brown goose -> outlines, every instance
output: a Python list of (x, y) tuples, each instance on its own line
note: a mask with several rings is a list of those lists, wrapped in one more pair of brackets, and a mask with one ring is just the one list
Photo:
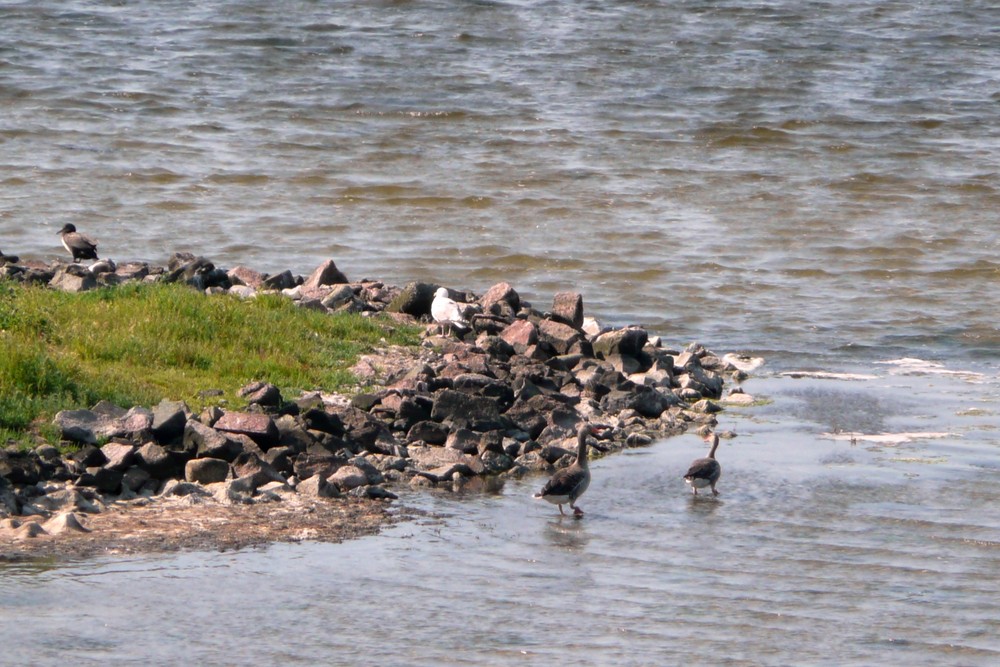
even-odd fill
[[(578, 444), (576, 461), (568, 467), (555, 473), (539, 492), (533, 496), (538, 499), (543, 499), (558, 506), (561, 514), (565, 514), (561, 506), (568, 503), (575, 516), (583, 516), (583, 511), (575, 505), (576, 500), (585, 492), (589, 485), (591, 477), (588, 465), (587, 450), (587, 435), (600, 435), (608, 426), (591, 424), (584, 422), (578, 430)], [(594, 445), (600, 451), (607, 451), (603, 446)]]
[(84, 235), (77, 232), (74, 224), (66, 224), (58, 233), (61, 237), (63, 246), (72, 254), (74, 263), (78, 263), (81, 260), (98, 259), (96, 251), (97, 244), (91, 239)]
[(719, 445), (719, 436), (711, 431), (705, 438), (706, 442), (711, 438), (712, 444), (711, 449), (707, 457), (694, 460), (683, 479), (691, 486), (694, 495), (698, 495), (698, 489), (710, 486), (713, 494), (717, 496), (716, 484), (721, 476), (721, 466), (715, 458), (716, 451)]

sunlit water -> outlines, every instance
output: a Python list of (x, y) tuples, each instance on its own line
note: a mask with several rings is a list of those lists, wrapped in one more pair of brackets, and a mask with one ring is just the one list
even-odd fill
[[(343, 544), (280, 545), (260, 550), (95, 561), (58, 567), (8, 566), (0, 579), (0, 643), (10, 664), (60, 665), (68, 655), (79, 665), (153, 664), (293, 664), (468, 665), (559, 664), (888, 665), (993, 665), (1000, 659), (1000, 490), (996, 484), (1000, 378), (898, 375), (883, 370), (871, 380), (765, 378), (746, 385), (770, 405), (726, 412), (721, 425), (739, 435), (723, 442), (718, 456), (724, 468), (719, 497), (692, 497), (680, 477), (691, 459), (704, 454), (704, 444), (691, 434), (595, 461), (591, 488), (579, 503), (587, 512), (579, 521), (529, 497), (544, 481), (538, 478), (507, 482), (499, 492), (406, 493), (400, 502), (430, 512), (430, 517), (396, 526), (382, 535)], [(878, 423), (889, 433), (931, 434), (908, 442), (880, 443), (832, 439), (831, 428), (848, 430)]]
[[(719, 427), (739, 433), (720, 448), (724, 471), (719, 499), (692, 500), (679, 477), (705, 446), (691, 435), (599, 460), (578, 522), (530, 499), (541, 478), (507, 483), (498, 494), (405, 494), (402, 502), (442, 515), (343, 545), (290, 545), (249, 552), (98, 561), (51, 568), (5, 567), (0, 576), (0, 662), (37, 665), (154, 663), (223, 664), (713, 664), (997, 664), (999, 627), (1000, 279), (1000, 91), (1000, 12), (993, 3), (645, 2), (72, 2), (0, 2), (0, 251), (46, 261), (62, 254), (55, 232), (68, 221), (98, 239), (102, 256), (163, 262), (178, 249), (203, 254), (221, 264), (305, 273), (329, 257), (352, 278), (427, 280), (480, 292), (504, 279), (543, 309), (556, 291), (580, 290), (588, 312), (611, 324), (642, 323), (673, 345), (699, 339), (718, 352), (747, 351), (768, 360), (745, 389), (772, 402), (721, 414)], [(855, 380), (790, 377), (798, 369), (859, 374)], [(875, 442), (863, 435), (917, 433), (907, 442)], [(885, 362), (914, 356), (942, 366)]]

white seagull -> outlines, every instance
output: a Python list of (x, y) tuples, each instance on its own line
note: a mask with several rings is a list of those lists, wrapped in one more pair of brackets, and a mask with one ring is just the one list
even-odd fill
[(464, 315), (464, 308), (465, 304), (461, 304), (450, 298), (448, 290), (444, 286), (437, 289), (431, 305), (431, 314), (434, 321), (443, 325), (449, 329), (456, 327), (460, 329), (467, 329), (471, 327), (469, 322)]

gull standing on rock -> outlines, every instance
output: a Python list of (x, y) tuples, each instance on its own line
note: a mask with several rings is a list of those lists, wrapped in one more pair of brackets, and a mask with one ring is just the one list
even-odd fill
[[(555, 473), (552, 477), (534, 497), (538, 499), (543, 499), (558, 506), (561, 515), (565, 514), (561, 506), (568, 503), (574, 512), (574, 516), (579, 517), (583, 515), (583, 511), (575, 505), (576, 500), (586, 491), (591, 480), (591, 475), (588, 464), (587, 447), (587, 436), (600, 434), (609, 427), (602, 425), (596, 425), (583, 422), (578, 431), (578, 444), (576, 461), (568, 467)], [(598, 445), (594, 447), (602, 451), (607, 449)]]
[(683, 479), (692, 487), (693, 494), (697, 496), (699, 488), (710, 486), (714, 496), (720, 495), (715, 486), (721, 475), (721, 466), (715, 458), (716, 451), (719, 445), (719, 436), (714, 432), (709, 432), (705, 439), (707, 442), (710, 438), (713, 444), (707, 457), (694, 460)]
[(437, 289), (431, 305), (431, 314), (434, 321), (445, 326), (449, 329), (454, 326), (464, 330), (470, 328), (470, 322), (465, 318), (463, 305), (451, 299), (448, 290), (444, 286)]
[(82, 234), (77, 232), (74, 225), (67, 223), (58, 233), (61, 237), (63, 246), (72, 254), (74, 263), (79, 263), (81, 260), (98, 259), (96, 249), (97, 245), (95, 241)]

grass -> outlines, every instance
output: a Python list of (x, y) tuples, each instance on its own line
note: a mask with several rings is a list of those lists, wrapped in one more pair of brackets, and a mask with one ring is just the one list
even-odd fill
[(301, 390), (343, 391), (357, 384), (349, 369), (361, 354), (383, 344), (417, 345), (418, 330), (352, 314), (333, 315), (296, 307), (289, 298), (269, 294), (245, 301), (229, 295), (209, 296), (185, 286), (161, 284), (133, 284), (75, 294), (44, 288), (0, 282), (0, 443), (9, 440), (25, 443), (40, 435), (52, 440), (51, 419), (58, 410), (88, 407), (103, 399), (125, 407), (156, 404), (162, 399), (195, 401), (202, 390), (221, 389), (230, 400), (248, 381), (263, 380), (277, 385), (286, 396)]

